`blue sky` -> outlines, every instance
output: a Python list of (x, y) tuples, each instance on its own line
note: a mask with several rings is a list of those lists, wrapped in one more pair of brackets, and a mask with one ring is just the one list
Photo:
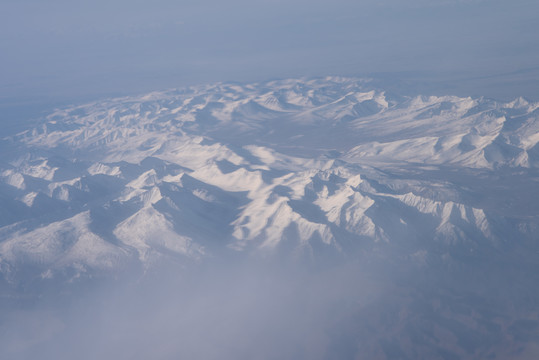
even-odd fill
[(253, 81), (297, 76), (356, 75), (380, 73), (389, 78), (417, 78), (430, 85), (454, 83), (448, 91), (507, 97), (522, 95), (530, 97), (539, 92), (539, 21), (539, 2), (526, 0), (433, 0), (329, 1), (283, 0), (182, 1), (160, 0), (73, 1), (61, 0), (2, 0), (0, 8), (0, 103), (5, 104), (27, 101), (58, 102), (175, 87), (196, 83), (219, 81)]

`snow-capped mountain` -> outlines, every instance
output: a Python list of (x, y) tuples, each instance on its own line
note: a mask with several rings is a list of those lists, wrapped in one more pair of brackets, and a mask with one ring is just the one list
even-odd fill
[(380, 254), (395, 253), (420, 265), (434, 261), (450, 265), (459, 256), (473, 256), (512, 245), (516, 238), (520, 245), (532, 240), (539, 224), (539, 207), (534, 201), (539, 194), (539, 104), (520, 99), (506, 103), (486, 99), (449, 96), (404, 96), (373, 88), (368, 80), (339, 78), (289, 80), (243, 85), (222, 83), (109, 100), (61, 109), (47, 116), (40, 126), (3, 141), (4, 154), (0, 163), (0, 272), (9, 283), (24, 279), (77, 278), (81, 276), (121, 271), (127, 264), (137, 264), (146, 269), (162, 261), (188, 262), (237, 253), (318, 258), (330, 253), (339, 257), (358, 251)]
[(487, 99), (391, 94), (365, 79), (326, 78), (310, 80), (287, 80), (245, 85), (216, 84), (114, 99), (60, 109), (47, 116), (39, 126), (0, 141), (0, 357), (19, 359), (123, 358), (280, 359), (434, 359), (537, 358), (539, 321), (536, 286), (539, 279), (539, 104), (520, 99), (505, 103)]

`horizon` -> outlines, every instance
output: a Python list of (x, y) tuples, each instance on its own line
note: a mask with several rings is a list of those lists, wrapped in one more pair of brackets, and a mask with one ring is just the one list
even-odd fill
[(120, 95), (128, 95), (204, 83), (236, 81), (246, 83), (276, 79), (333, 75), (366, 77), (371, 75), (408, 82), (425, 91), (448, 92), (454, 95), (484, 96), (502, 100), (523, 96), (538, 102), (539, 86), (539, 26), (534, 16), (539, 10), (538, 2), (524, 0), (508, 3), (501, 0), (438, 0), (430, 2), (415, 0), (404, 3), (395, 0), (359, 2), (340, 0), (330, 5), (323, 1), (308, 2), (303, 0), (289, 2), (260, 0), (255, 3), (237, 0), (224, 3), (214, 0), (178, 3), (168, 0), (161, 0), (151, 5), (143, 1), (118, 0), (111, 3), (102, 1), (72, 3), (62, 0), (50, 0), (46, 4), (33, 0), (23, 2), (5, 1), (0, 6), (0, 48), (4, 49), (0, 62), (0, 106), (24, 109), (16, 103), (45, 104), (79, 103), (88, 99), (99, 99)]

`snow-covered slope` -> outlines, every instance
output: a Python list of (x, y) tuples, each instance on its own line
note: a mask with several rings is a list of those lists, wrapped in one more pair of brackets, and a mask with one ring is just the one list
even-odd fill
[(422, 264), (431, 260), (451, 262), (454, 254), (470, 254), (480, 248), (497, 249), (511, 238), (531, 238), (539, 223), (539, 208), (529, 201), (539, 195), (537, 180), (539, 164), (539, 105), (520, 99), (505, 104), (486, 99), (429, 96), (407, 97), (372, 88), (366, 80), (339, 78), (289, 80), (247, 85), (218, 84), (116, 99), (58, 110), (46, 118), (40, 126), (6, 140), (10, 148), (0, 165), (0, 269), (7, 280), (15, 281), (21, 273), (32, 278), (49, 278), (64, 274), (119, 271), (127, 264), (137, 262), (145, 269), (160, 261), (198, 261), (228, 253), (259, 254), (263, 256), (282, 254), (311, 258), (323, 257), (327, 252), (341, 256), (354, 252), (389, 248)]

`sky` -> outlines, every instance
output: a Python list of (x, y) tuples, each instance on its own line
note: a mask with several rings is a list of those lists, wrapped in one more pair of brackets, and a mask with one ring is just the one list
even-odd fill
[(414, 83), (425, 91), (455, 93), (459, 95), (482, 95), (505, 99), (522, 95), (539, 101), (539, 86), (539, 2), (532, 0), (377, 0), (335, 0), (331, 1), (311, 0), (198, 0), (92, 0), (1, 0), (0, 5), (0, 118), (21, 116), (44, 104), (59, 104), (220, 81), (248, 82), (290, 77), (335, 75), (356, 76), (374, 75), (391, 81), (402, 80)]

